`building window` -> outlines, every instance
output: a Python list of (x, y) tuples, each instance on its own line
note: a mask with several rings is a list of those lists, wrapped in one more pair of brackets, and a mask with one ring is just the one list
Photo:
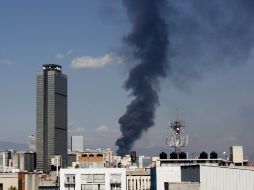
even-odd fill
[(94, 174), (93, 177), (93, 182), (96, 183), (105, 183), (105, 175), (103, 174)]
[(81, 175), (81, 182), (82, 184), (87, 183), (92, 183), (93, 181), (93, 175), (91, 174), (83, 174), (85, 175)]
[(110, 190), (121, 190), (121, 184), (110, 184)]
[(93, 185), (91, 184), (82, 184), (81, 186), (81, 190), (93, 190)]
[(111, 174), (110, 179), (110, 184), (111, 190), (121, 190), (121, 174)]
[(169, 183), (168, 182), (164, 182), (164, 188), (165, 190), (169, 190)]
[(131, 189), (131, 179), (128, 179), (128, 189)]
[(82, 184), (81, 186), (81, 190), (105, 190), (105, 184)]
[(65, 184), (75, 184), (75, 175), (73, 174), (66, 174), (65, 177)]
[(65, 184), (65, 190), (75, 190), (75, 184)]
[(121, 183), (121, 174), (111, 174), (110, 179), (111, 183)]

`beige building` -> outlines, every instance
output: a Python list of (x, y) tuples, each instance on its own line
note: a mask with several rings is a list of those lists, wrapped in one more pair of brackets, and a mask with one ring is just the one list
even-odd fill
[(0, 176), (0, 190), (7, 190), (11, 187), (16, 187), (17, 190), (18, 188), (18, 173), (1, 173)]
[(104, 162), (103, 155), (101, 154), (81, 154), (83, 155), (79, 155), (78, 158), (79, 167), (82, 168), (103, 168), (104, 166)]
[(150, 170), (141, 169), (137, 169), (133, 171), (130, 170), (126, 172), (127, 180), (126, 179), (127, 186), (127, 190), (150, 190), (151, 184)]
[(42, 190), (47, 189), (54, 190), (58, 190), (58, 183), (56, 173), (51, 172), (50, 174), (40, 174), (29, 172), (21, 172), (17, 173), (1, 173), (0, 176), (0, 190), (9, 190), (10, 187), (16, 188), (18, 190)]
[(109, 149), (104, 150), (98, 149), (94, 150), (86, 150), (82, 151), (70, 152), (68, 154), (68, 166), (78, 168), (76, 167), (83, 168), (96, 168), (111, 167), (113, 159), (113, 151)]

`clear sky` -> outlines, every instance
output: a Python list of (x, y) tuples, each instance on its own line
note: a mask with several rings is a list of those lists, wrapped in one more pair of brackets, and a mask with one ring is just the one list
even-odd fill
[[(133, 65), (130, 60), (128, 48), (123, 44), (122, 39), (132, 29), (121, 1), (113, 0), (79, 0), (75, 1), (63, 0), (23, 1), (13, 0), (0, 2), (0, 137), (0, 141), (26, 143), (28, 135), (35, 134), (36, 126), (36, 72), (40, 70), (43, 64), (59, 64), (63, 66), (63, 72), (68, 75), (68, 111), (69, 135), (84, 135), (84, 147), (110, 147), (115, 148), (114, 142), (120, 135), (118, 120), (125, 111), (126, 106), (131, 99), (122, 87), (128, 75), (128, 71)], [(136, 147), (142, 147), (151, 148), (162, 147), (166, 148), (165, 141), (168, 125), (168, 121), (176, 119), (176, 110), (179, 110), (181, 119), (185, 121), (186, 131), (189, 135), (189, 152), (212, 151), (228, 151), (228, 147), (232, 145), (243, 145), (248, 155), (253, 156), (254, 147), (253, 143), (254, 103), (254, 79), (253, 74), (254, 64), (253, 38), (249, 36), (254, 27), (248, 19), (251, 13), (244, 11), (245, 15), (238, 16), (241, 12), (236, 3), (226, 8), (226, 3), (218, 5), (222, 12), (213, 12), (213, 8), (209, 3), (202, 5), (190, 4), (184, 0), (182, 4), (174, 3), (175, 15), (166, 12), (164, 17), (169, 18), (170, 38), (173, 55), (170, 60), (172, 68), (168, 77), (161, 81), (160, 88), (160, 106), (156, 112), (155, 126), (137, 142)], [(212, 7), (210, 12), (197, 12), (205, 7)], [(231, 22), (232, 13), (242, 19)], [(181, 21), (177, 24), (172, 21), (174, 17)], [(224, 19), (215, 19), (222, 14)], [(177, 15), (179, 9), (182, 14)], [(231, 2), (241, 2), (235, 0)], [(241, 29), (249, 32), (240, 31)]]

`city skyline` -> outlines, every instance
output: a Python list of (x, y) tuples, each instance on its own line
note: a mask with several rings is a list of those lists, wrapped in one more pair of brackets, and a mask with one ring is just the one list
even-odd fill
[[(36, 81), (35, 74), (43, 64), (61, 64), (69, 78), (69, 124), (69, 135), (84, 135), (84, 148), (94, 146), (115, 147), (114, 143), (120, 134), (118, 119), (125, 112), (125, 108), (130, 100), (128, 93), (122, 87), (128, 75), (128, 70), (135, 64), (122, 43), (122, 39), (130, 29), (130, 25), (121, 2), (110, 1), (106, 3), (99, 1), (78, 1), (74, 3), (66, 1), (59, 1), (53, 2), (47, 1), (36, 3), (29, 1), (23, 3), (16, 1), (15, 5), (9, 2), (2, 2), (0, 8), (0, 21), (3, 29), (0, 38), (0, 67), (1, 105), (0, 110), (1, 118), (0, 129), (4, 132), (0, 134), (0, 140), (21, 143), (26, 143), (28, 135), (35, 134), (36, 124), (35, 114), (36, 94)], [(192, 63), (198, 63), (193, 66), (173, 65), (174, 70), (179, 70), (173, 77), (169, 77), (161, 81), (160, 106), (156, 113), (155, 126), (148, 131), (137, 143), (135, 148), (142, 147), (150, 148), (161, 147), (168, 148), (165, 144), (168, 121), (176, 119), (176, 109), (180, 111), (180, 116), (186, 123), (186, 132), (190, 137), (187, 149), (196, 152), (203, 150), (210, 151), (222, 151), (233, 145), (243, 145), (250, 154), (254, 147), (252, 142), (253, 134), (245, 132), (252, 129), (254, 109), (252, 98), (254, 94), (252, 73), (254, 60), (253, 39), (249, 39), (251, 46), (249, 53), (236, 56), (235, 54), (226, 52), (224, 58), (220, 53), (215, 51), (213, 46), (220, 43), (220, 39), (215, 35), (206, 31), (212, 26), (212, 20), (207, 26), (202, 22), (200, 31), (204, 31), (205, 35), (195, 36), (190, 32), (191, 38), (183, 38), (176, 35), (173, 29), (171, 37), (174, 45), (184, 45), (181, 56), (185, 57)], [(190, 49), (189, 44), (181, 43), (181, 39), (187, 40), (192, 39), (192, 43), (198, 44), (203, 57), (196, 53), (187, 53)], [(186, 3), (179, 7), (185, 17), (188, 13), (187, 9), (191, 7)], [(189, 62), (176, 55), (171, 61), (175, 62)], [(202, 66), (203, 62), (214, 62), (218, 64), (215, 68), (209, 64)], [(201, 18), (190, 9), (192, 19)], [(206, 35), (213, 39), (205, 43)], [(234, 49), (241, 49), (236, 42)], [(233, 61), (237, 62), (233, 66), (229, 64)], [(223, 7), (227, 10), (231, 14), (230, 9)], [(252, 26), (251, 22), (245, 24)], [(238, 58), (246, 55), (244, 59)], [(87, 60), (92, 60), (89, 65)], [(177, 47), (175, 52), (179, 54)]]

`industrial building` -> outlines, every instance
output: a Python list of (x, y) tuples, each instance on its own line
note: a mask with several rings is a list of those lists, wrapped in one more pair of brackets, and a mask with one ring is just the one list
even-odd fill
[(43, 69), (37, 73), (37, 94), (36, 117), (36, 140), (37, 162), (37, 169), (45, 172), (50, 171), (51, 167), (51, 160), (52, 156), (57, 155), (61, 155), (63, 162), (63, 166), (66, 166), (67, 162), (67, 76), (62, 73), (62, 66), (53, 64), (46, 64), (48, 65), (43, 65)]

